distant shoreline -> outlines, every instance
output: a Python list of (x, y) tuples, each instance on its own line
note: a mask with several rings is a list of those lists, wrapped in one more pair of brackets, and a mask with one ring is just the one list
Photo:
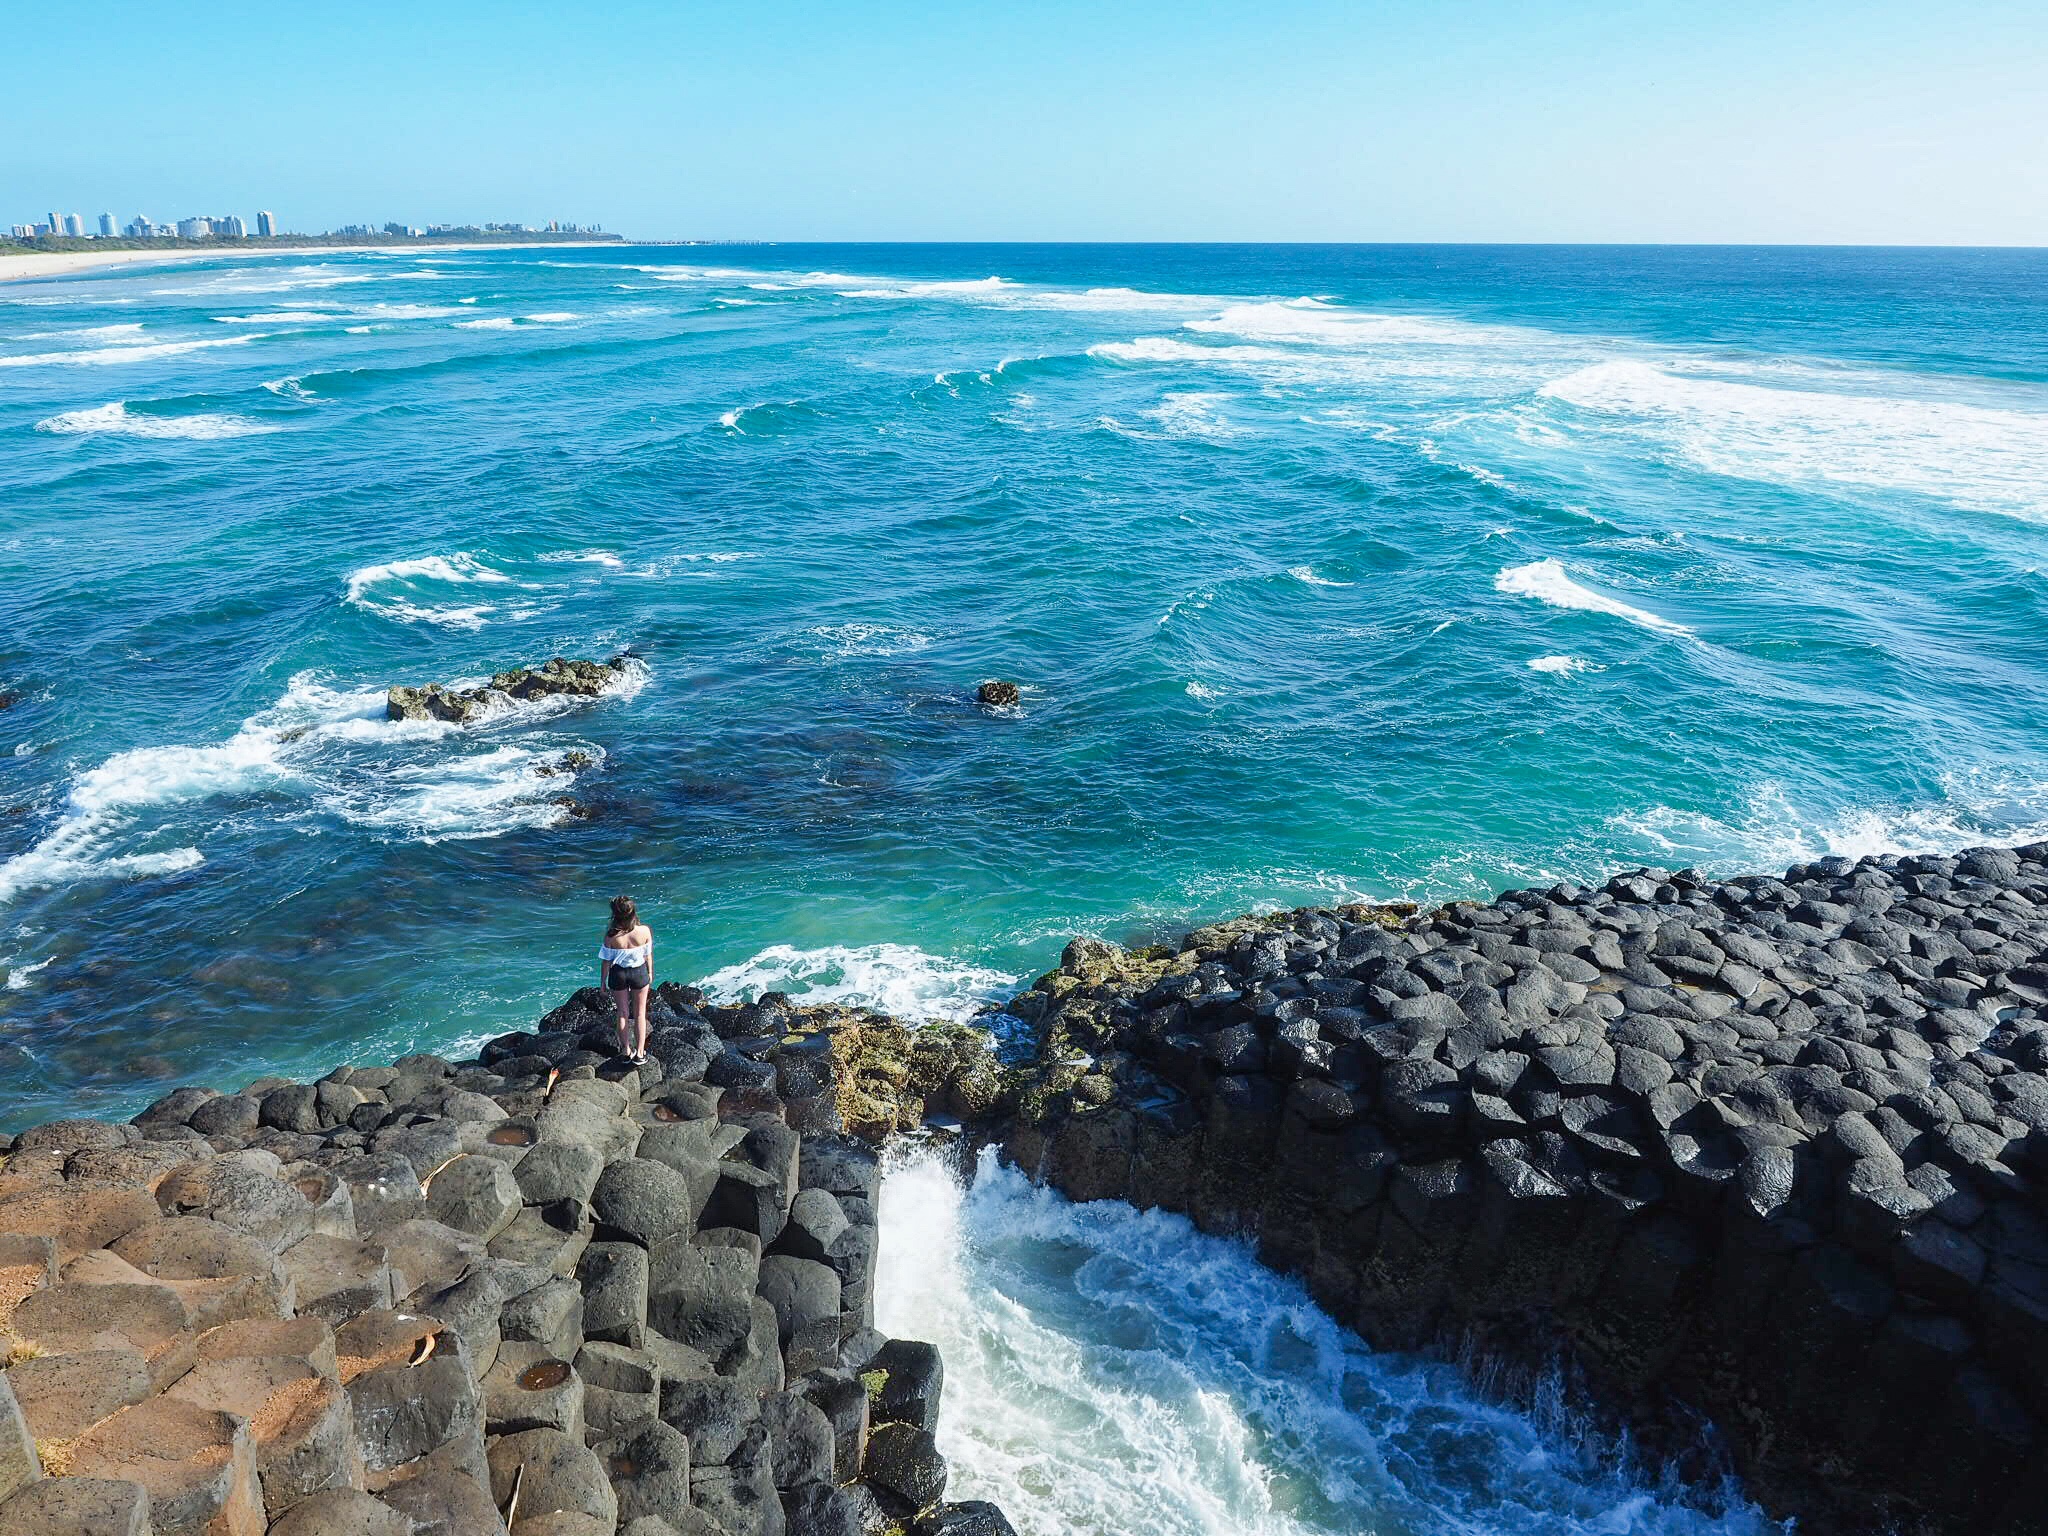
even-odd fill
[(99, 267), (148, 263), (162, 263), (228, 255), (247, 256), (360, 253), (430, 249), (437, 251), (472, 250), (578, 248), (624, 249), (629, 244), (580, 240), (513, 242), (500, 241), (478, 242), (421, 240), (403, 245), (353, 245), (223, 246), (216, 249), (194, 248), (160, 251), (130, 249), (99, 251), (36, 252), (0, 255), (0, 283), (53, 276)]

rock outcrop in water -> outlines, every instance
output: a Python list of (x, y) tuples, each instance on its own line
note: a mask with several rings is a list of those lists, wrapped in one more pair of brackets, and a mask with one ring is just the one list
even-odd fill
[(434, 683), (417, 687), (393, 685), (387, 693), (387, 718), (394, 720), (432, 720), (453, 723), (472, 723), (519, 702), (530, 702), (552, 697), (596, 697), (617, 684), (627, 674), (628, 658), (621, 656), (602, 662), (554, 657), (539, 668), (516, 668), (495, 674), (486, 686), (461, 690)]
[(1021, 700), (1021, 691), (1016, 683), (1002, 680), (982, 681), (977, 690), (977, 703), (990, 707), (1015, 707)]
[(1266, 1263), (1301, 1276), (1320, 1303), (1376, 1344), (1528, 1358), (1565, 1353), (1606, 1405), (1668, 1429), (1677, 1404), (1717, 1424), (1754, 1496), (1812, 1531), (2040, 1532), (2048, 1517), (2048, 844), (1937, 857), (1823, 860), (1773, 876), (1722, 881), (1645, 869), (1591, 890), (1558, 887), (1436, 909), (1308, 909), (1216, 925), (1142, 953), (1083, 939), (1009, 1011), (1039, 1026), (1039, 1058), (1000, 1136), (1010, 1157), (1077, 1199), (1114, 1198), (1186, 1212), (1207, 1231), (1250, 1235)]
[(947, 1470), (933, 1440), (943, 1371), (931, 1345), (886, 1339), (872, 1327), (878, 1161), (871, 1143), (842, 1133), (841, 1102), (858, 1105), (878, 1137), (948, 1089), (974, 1052), (847, 1009), (801, 1010), (772, 995), (756, 1006), (723, 1009), (671, 984), (650, 1002), (650, 1062), (637, 1068), (615, 1057), (609, 1000), (579, 992), (531, 1032), (496, 1039), (468, 1064), (419, 1055), (302, 1084), (266, 1079), (230, 1095), (183, 1087), (123, 1125), (76, 1119), (32, 1128), (0, 1149), (0, 1536), (506, 1536), (1011, 1536), (993, 1505), (943, 1503)]

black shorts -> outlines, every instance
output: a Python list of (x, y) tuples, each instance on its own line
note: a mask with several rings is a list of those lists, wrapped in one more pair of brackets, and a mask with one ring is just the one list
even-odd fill
[(607, 990), (615, 991), (643, 990), (649, 987), (651, 979), (649, 967), (645, 966), (623, 966), (614, 964), (609, 967), (607, 978)]

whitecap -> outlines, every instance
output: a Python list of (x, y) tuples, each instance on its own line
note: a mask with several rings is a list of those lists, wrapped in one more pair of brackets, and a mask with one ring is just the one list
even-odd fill
[(32, 983), (32, 978), (50, 965), (56, 957), (52, 956), (31, 964), (6, 966), (6, 989), (12, 991), (26, 990)]
[(1158, 405), (1142, 413), (1157, 423), (1168, 436), (1217, 440), (1243, 435), (1243, 429), (1235, 425), (1222, 414), (1221, 407), (1232, 399), (1228, 394), (1212, 391), (1182, 391), (1165, 394)]
[(827, 642), (833, 654), (841, 657), (862, 656), (888, 657), (922, 650), (932, 645), (934, 637), (926, 632), (895, 625), (859, 622), (813, 627), (806, 632)]
[(1199, 681), (1191, 680), (1185, 684), (1185, 694), (1204, 702), (1214, 701), (1222, 696), (1222, 691)]
[(477, 630), (496, 615), (496, 605), (486, 602), (424, 603), (413, 600), (424, 585), (514, 584), (513, 578), (487, 565), (466, 552), (391, 561), (359, 568), (345, 577), (345, 602), (381, 616), (407, 622), (427, 622), (450, 628)]
[(280, 425), (229, 414), (211, 413), (176, 416), (129, 412), (125, 403), (117, 401), (103, 406), (62, 413), (34, 423), (37, 431), (61, 435), (112, 435), (156, 439), (216, 440), (266, 434), (284, 430)]
[(1656, 854), (1656, 862), (1728, 870), (1772, 870), (1829, 856), (1856, 858), (1885, 855), (1951, 854), (1965, 847), (2048, 841), (2048, 778), (2008, 771), (1966, 767), (1939, 773), (1940, 797), (1916, 802), (1857, 803), (1796, 791), (1772, 779), (1754, 785), (1734, 809), (1718, 812), (1659, 804), (1611, 817), (1610, 824)]
[(1301, 565), (1288, 568), (1287, 574), (1297, 580), (1309, 585), (1330, 588), (1346, 588), (1355, 584), (1320, 576), (1311, 566)]
[(488, 317), (469, 320), (457, 321), (453, 323), (453, 328), (472, 329), (508, 330), (515, 328), (517, 322), (514, 317)]
[(964, 1021), (1017, 990), (1017, 977), (964, 960), (932, 955), (910, 944), (882, 943), (854, 947), (835, 945), (808, 950), (781, 943), (701, 978), (696, 984), (717, 999), (751, 1002), (767, 991), (781, 991), (803, 1005), (833, 1004), (872, 1008), (906, 1022)]
[(610, 567), (622, 567), (625, 562), (621, 557), (612, 551), (601, 549), (585, 550), (562, 550), (543, 553), (536, 558), (543, 563), (581, 563), (594, 564)]
[(1529, 659), (1525, 664), (1529, 669), (1546, 674), (1567, 675), (1604, 669), (1602, 665), (1568, 655), (1557, 654), (1541, 656)]
[(1259, 341), (1279, 341), (1330, 346), (1406, 345), (1459, 346), (1515, 344), (1528, 340), (1527, 333), (1446, 319), (1355, 311), (1314, 298), (1230, 305), (1215, 317), (1187, 322), (1186, 330), (1224, 334)]
[(61, 329), (57, 330), (25, 333), (16, 340), (35, 340), (81, 338), (94, 338), (107, 339), (133, 336), (141, 333), (146, 329), (143, 323), (131, 322)]
[(180, 341), (150, 343), (134, 346), (115, 346), (41, 354), (0, 356), (0, 367), (18, 367), (56, 365), (107, 365), (142, 362), (208, 349), (244, 345), (264, 337), (268, 333), (253, 333), (244, 335)]
[(1502, 569), (1493, 581), (1496, 590), (1506, 594), (1530, 597), (1554, 607), (1606, 614), (1646, 628), (1672, 634), (1688, 635), (1693, 632), (1686, 626), (1596, 592), (1573, 581), (1557, 558), (1547, 557), (1522, 566)]
[[(570, 813), (558, 802), (577, 775), (567, 753), (601, 760), (601, 748), (493, 744), (489, 738), (507, 729), (526, 729), (590, 702), (562, 696), (509, 706), (475, 726), (387, 719), (385, 688), (334, 689), (311, 673), (301, 673), (274, 704), (245, 720), (228, 741), (206, 746), (168, 745), (126, 750), (72, 779), (57, 823), (26, 851), (0, 864), (0, 904), (26, 891), (97, 879), (133, 878), (187, 871), (204, 863), (190, 809), (209, 801), (278, 797), (280, 820), (299, 820), (310, 810), (326, 811), (354, 824), (426, 842), (495, 836), (522, 827), (551, 825)], [(634, 660), (608, 695), (629, 698), (648, 681), (646, 666)]]
[(243, 316), (212, 316), (215, 323), (232, 324), (320, 324), (333, 322), (343, 312), (334, 310), (288, 310)]
[(1780, 368), (1756, 371), (1808, 387), (1779, 387), (1707, 377), (1674, 364), (1663, 368), (1635, 360), (1611, 360), (1581, 369), (1542, 386), (1540, 397), (1571, 406), (1588, 417), (1650, 439), (1693, 466), (1722, 476), (1792, 485), (1830, 484), (1913, 494), (1976, 510), (2048, 522), (2048, 410), (2007, 408), (1901, 393), (1877, 393), (1881, 388), (1929, 390), (1927, 382)]

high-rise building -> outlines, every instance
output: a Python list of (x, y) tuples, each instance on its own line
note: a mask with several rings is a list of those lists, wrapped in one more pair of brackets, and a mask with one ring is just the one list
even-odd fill
[(275, 237), (278, 233), (275, 215), (270, 211), (264, 210), (257, 214), (256, 228), (259, 236), (268, 237)]
[(211, 221), (214, 235), (228, 237), (241, 238), (246, 236), (247, 231), (245, 221), (239, 216), (215, 216)]
[(76, 238), (83, 238), (86, 233), (84, 222), (80, 215), (74, 213), (64, 215), (62, 228), (65, 235)]
[(124, 233), (131, 238), (143, 239), (150, 238), (155, 232), (155, 227), (146, 214), (139, 214), (125, 228)]
[(12, 234), (15, 239), (26, 239), (31, 238), (37, 233), (37, 227), (33, 225), (15, 224), (12, 228)]
[(98, 232), (101, 238), (113, 238), (118, 234), (116, 218), (112, 212), (103, 212), (98, 219)]
[(212, 221), (205, 217), (188, 217), (177, 222), (178, 237), (186, 239), (202, 239), (209, 238), (213, 235)]

